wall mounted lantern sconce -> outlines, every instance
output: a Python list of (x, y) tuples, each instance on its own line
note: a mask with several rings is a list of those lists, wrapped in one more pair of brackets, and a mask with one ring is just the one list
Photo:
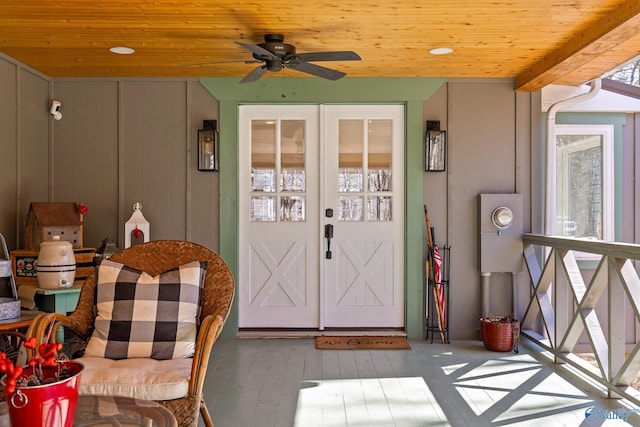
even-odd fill
[(203, 120), (203, 129), (198, 129), (198, 170), (203, 171), (218, 171), (218, 143), (217, 120)]
[(446, 131), (440, 129), (440, 121), (427, 121), (426, 124), (425, 153), (425, 171), (445, 171), (446, 155)]

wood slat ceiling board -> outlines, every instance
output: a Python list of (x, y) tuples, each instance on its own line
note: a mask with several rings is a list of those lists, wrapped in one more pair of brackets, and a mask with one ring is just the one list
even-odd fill
[[(3, 0), (0, 4), (0, 51), (51, 77), (243, 77), (257, 65), (244, 63), (252, 54), (233, 42), (260, 43), (265, 33), (285, 34), (285, 42), (295, 45), (298, 53), (321, 51), (353, 50), (362, 57), (362, 61), (325, 62), (321, 64), (347, 73), (349, 77), (513, 78), (518, 90), (537, 90), (551, 82), (581, 84), (638, 55), (640, 47), (640, 0), (525, 0), (511, 1), (479, 0), (401, 0), (382, 2), (351, 0), (336, 1), (328, 0), (296, 2), (277, 0), (190, 0), (112, 0), (108, 1), (66, 0)], [(107, 50), (114, 46), (129, 46), (137, 51), (132, 55), (114, 55)], [(428, 54), (429, 49), (444, 46), (452, 48), (453, 54), (438, 56)], [(284, 70), (285, 77), (309, 77), (293, 70)]]

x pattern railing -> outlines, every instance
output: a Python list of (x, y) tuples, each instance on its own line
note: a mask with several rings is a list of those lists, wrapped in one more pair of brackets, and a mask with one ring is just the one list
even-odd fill
[[(637, 326), (640, 322), (640, 279), (634, 264), (634, 260), (640, 260), (640, 245), (596, 241), (526, 234), (523, 238), (525, 263), (531, 280), (531, 297), (522, 320), (522, 334), (552, 353), (556, 362), (567, 362), (606, 387), (610, 397), (624, 397), (640, 406), (640, 395), (629, 386), (640, 370), (640, 341), (637, 337)], [(597, 368), (593, 368), (572, 354), (584, 336), (591, 351), (587, 350), (581, 353), (593, 353)], [(581, 266), (575, 255), (584, 253), (597, 260), (595, 268), (590, 264), (588, 272)], [(628, 313), (631, 309), (633, 320)]]

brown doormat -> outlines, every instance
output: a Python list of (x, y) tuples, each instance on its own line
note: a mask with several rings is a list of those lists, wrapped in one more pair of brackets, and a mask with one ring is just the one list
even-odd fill
[(316, 349), (345, 350), (355, 350), (362, 349), (366, 350), (379, 349), (383, 350), (402, 349), (412, 349), (405, 337), (387, 336), (318, 336), (315, 340)]

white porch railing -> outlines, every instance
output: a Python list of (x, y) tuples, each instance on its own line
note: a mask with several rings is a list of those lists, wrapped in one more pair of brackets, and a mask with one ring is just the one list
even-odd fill
[[(639, 395), (628, 387), (640, 370), (640, 341), (637, 334), (637, 329), (640, 322), (640, 279), (634, 265), (634, 260), (640, 260), (640, 245), (525, 234), (523, 238), (524, 248), (524, 258), (531, 280), (530, 301), (521, 322), (521, 333), (553, 354), (556, 362), (566, 362), (606, 387), (610, 397), (624, 397), (640, 407)], [(595, 365), (588, 364), (573, 354), (581, 338), (586, 340), (587, 350), (580, 349), (580, 353), (593, 353)], [(580, 267), (575, 253), (586, 253), (598, 259), (588, 270)]]

